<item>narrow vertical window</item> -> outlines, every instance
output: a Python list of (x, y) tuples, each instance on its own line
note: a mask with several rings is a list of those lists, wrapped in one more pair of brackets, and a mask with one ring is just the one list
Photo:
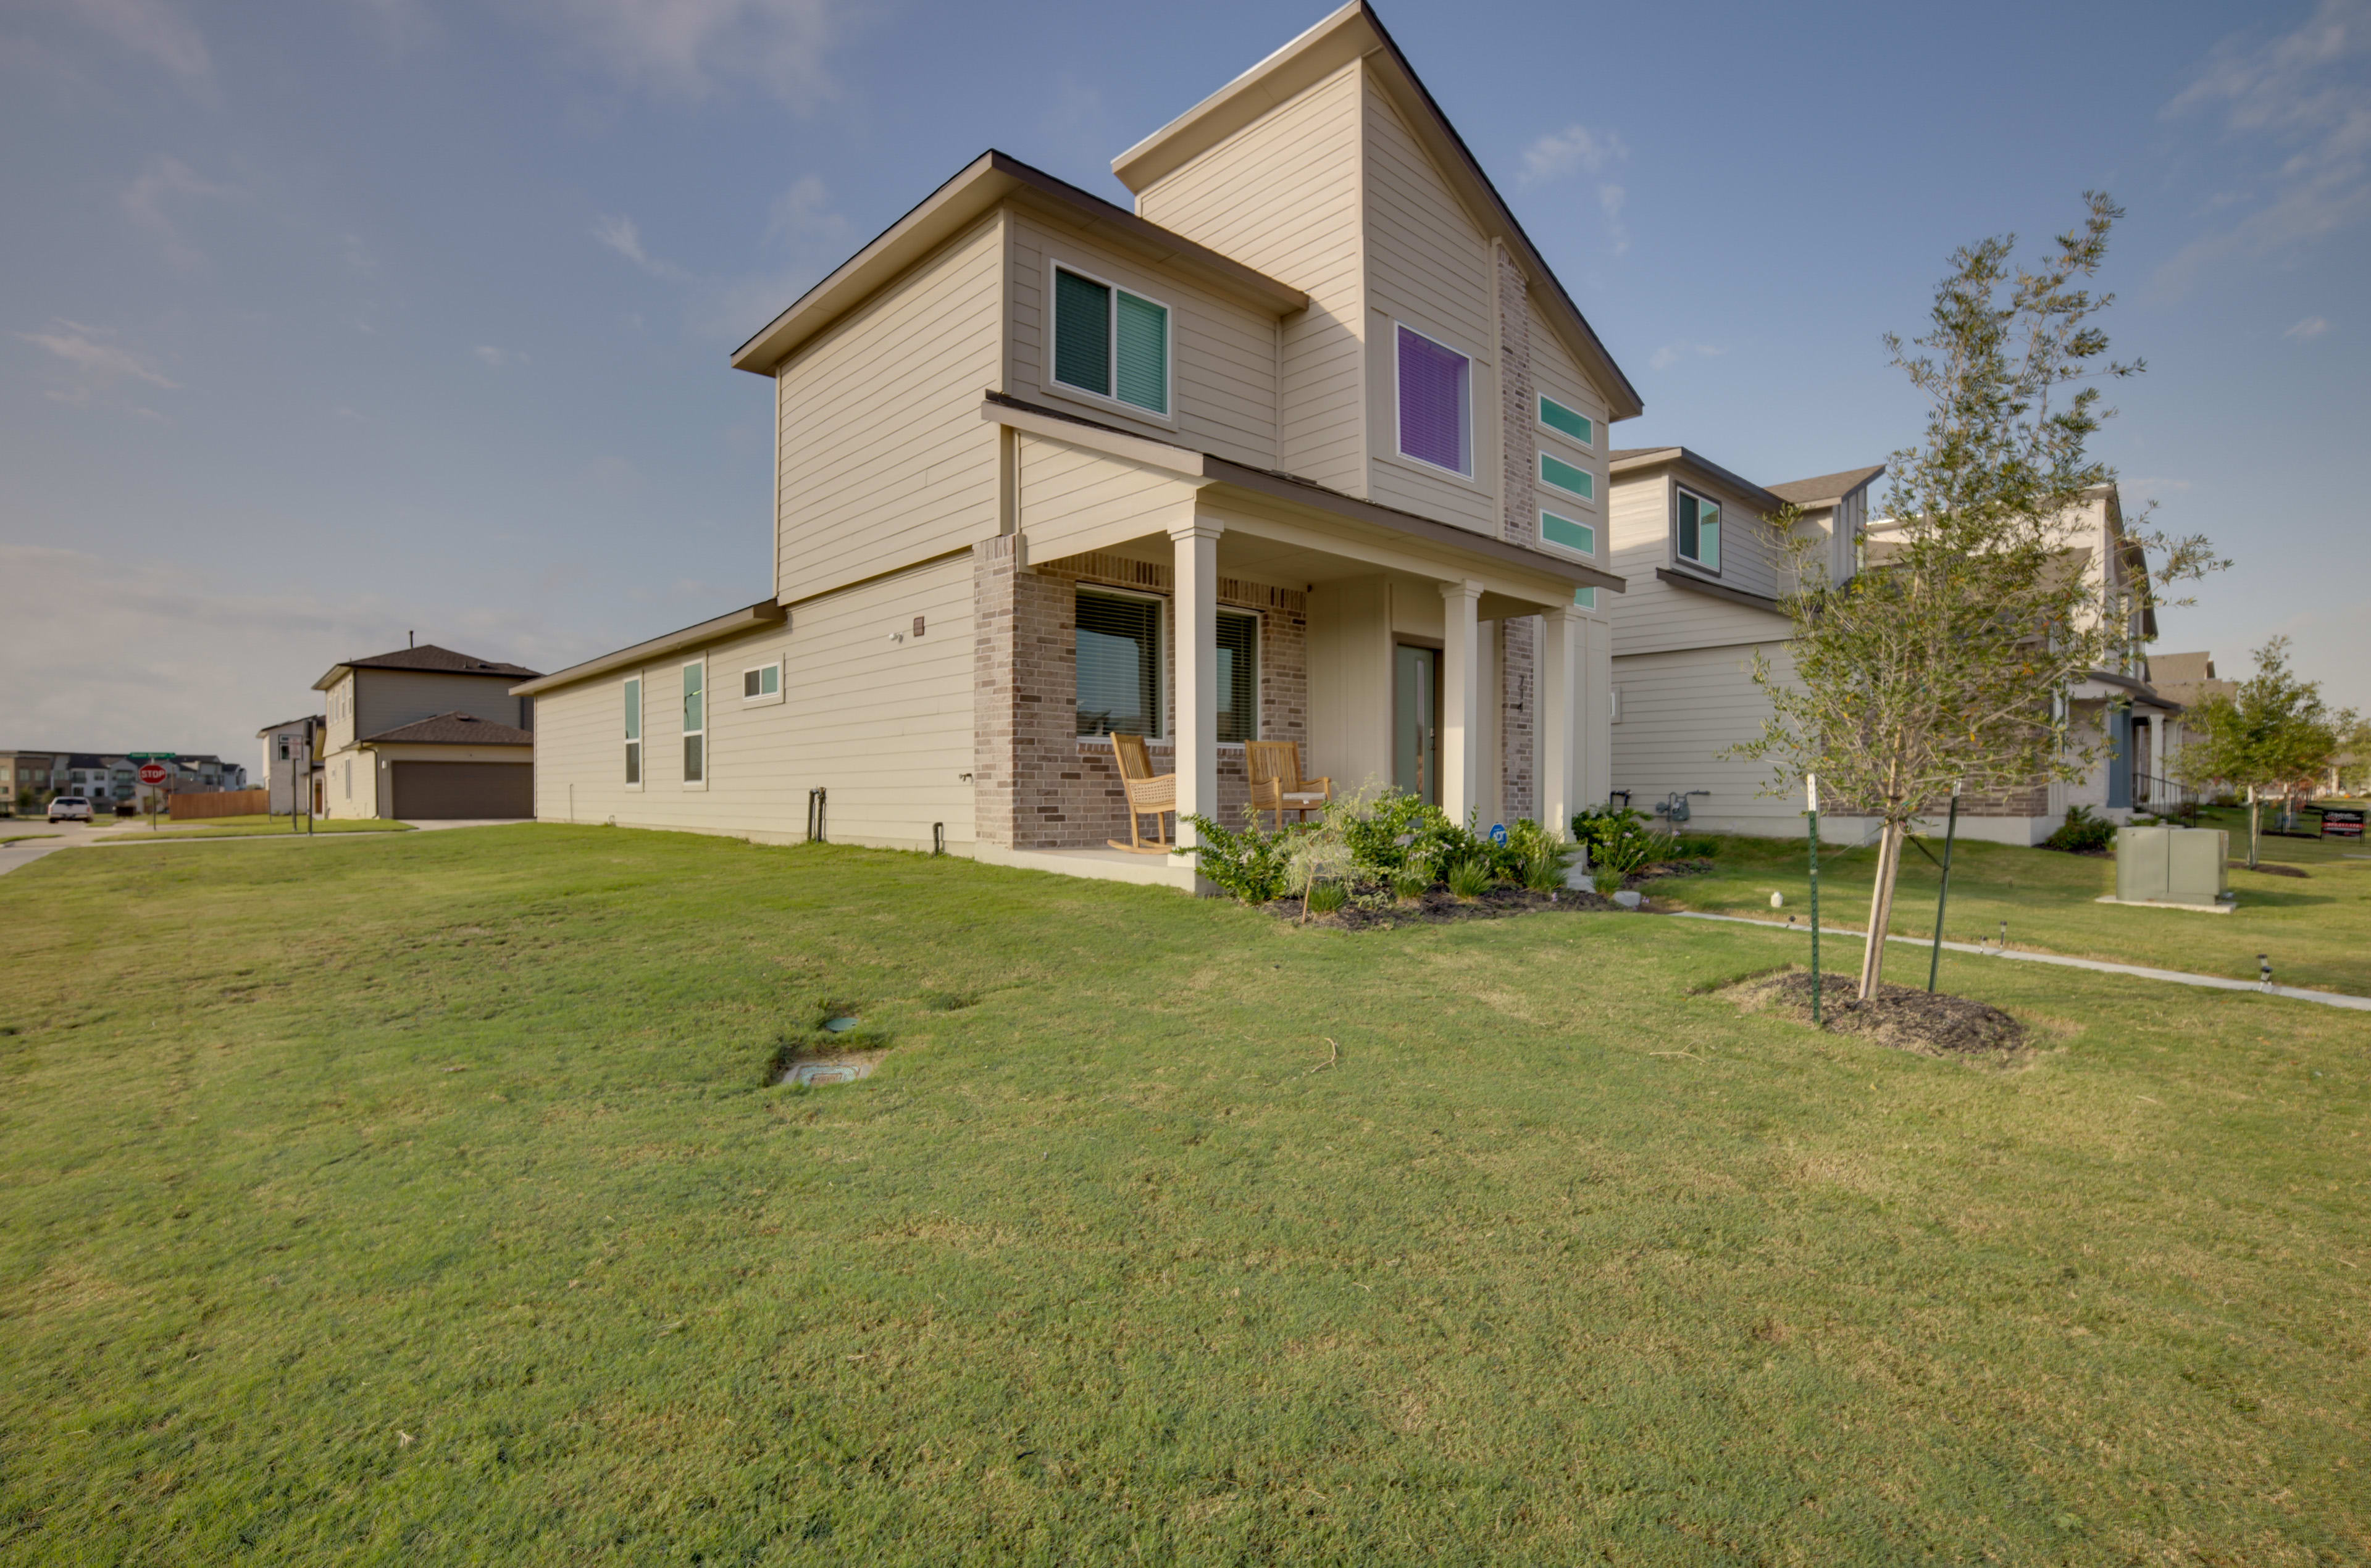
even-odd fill
[(1720, 569), (1720, 509), (1717, 503), (1683, 490), (1679, 492), (1677, 555), (1682, 559), (1717, 573)]
[(623, 686), (624, 782), (630, 787), (642, 784), (642, 680), (640, 676), (627, 678)]
[(1220, 742), (1237, 743), (1258, 739), (1258, 647), (1260, 620), (1258, 616), (1220, 610), (1217, 617), (1217, 711), (1216, 738)]
[(1160, 601), (1081, 590), (1077, 594), (1076, 628), (1077, 733), (1087, 736), (1117, 733), (1157, 736), (1161, 732)]
[(682, 666), (684, 784), (704, 784), (705, 735), (704, 662), (691, 662)]
[(1470, 431), (1471, 366), (1468, 357), (1402, 325), (1396, 329), (1398, 448), (1401, 455), (1469, 478), (1472, 472)]
[(1156, 414), (1166, 414), (1168, 407), (1168, 311), (1163, 307), (1122, 290), (1116, 295), (1116, 378), (1119, 399)]

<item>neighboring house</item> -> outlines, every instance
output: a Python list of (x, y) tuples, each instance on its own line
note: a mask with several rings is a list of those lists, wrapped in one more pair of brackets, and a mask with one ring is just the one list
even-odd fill
[(1246, 739), (1298, 741), (1307, 772), (1418, 790), (1461, 819), (1563, 818), (1610, 788), (1611, 571), (1604, 520), (1608, 424), (1640, 412), (1639, 398), (1371, 10), (1349, 4), (1114, 161), (1133, 213), (992, 151), (962, 170), (738, 350), (734, 365), (773, 380), (778, 441), (772, 592), (747, 607), (516, 686), (538, 701), (538, 815), (796, 839), (820, 809), (835, 840), (952, 850), (1005, 863), (1192, 885), (1190, 864), (1107, 849), (1128, 834), (1108, 734), (1148, 734), (1185, 811), (1240, 823)]
[(1635, 808), (1694, 829), (1780, 836), (1801, 831), (1801, 810), (1794, 798), (1765, 795), (1770, 766), (1724, 755), (1729, 747), (1757, 736), (1772, 709), (1751, 674), (1757, 651), (1785, 671), (1791, 626), (1778, 597), (1792, 588), (1789, 559), (1763, 521), (1791, 502), (1801, 510), (1797, 528), (1823, 541), (1818, 552), (1831, 582), (1845, 582), (1857, 568), (1870, 487), (1884, 471), (1881, 464), (1764, 488), (1682, 446), (1617, 450), (1610, 455), (1612, 564), (1631, 587), (1613, 610), (1615, 710), (1612, 728), (1613, 790)]
[(2192, 797), (2199, 793), (2198, 786), (2178, 783), (2180, 755), (2192, 733), (2188, 711), (2213, 696), (2237, 698), (2239, 682), (2218, 678), (2211, 651), (2147, 654), (2146, 676), (2153, 688), (2167, 703), (2178, 705), (2177, 711), (2156, 721), (2153, 759), (2136, 782), (2136, 802), (2144, 806), (2179, 803), (2186, 789)]
[(510, 689), (537, 672), (429, 644), (334, 664), (313, 686), (326, 695), (316, 793), (317, 809), (323, 816), (406, 819), (523, 818), (534, 815), (534, 702)]
[(326, 721), (321, 715), (312, 715), (267, 726), (257, 732), (261, 750), (262, 767), (270, 814), (294, 814), (306, 799), (303, 791), (308, 779), (318, 779), (318, 764), (326, 738)]
[(13, 750), (0, 753), (0, 799), (22, 810), (43, 804), (52, 794), (59, 792), (61, 786), (53, 781), (67, 772), (70, 755), (47, 751)]
[[(2158, 761), (2159, 738), (2179, 721), (2183, 707), (2151, 686), (2145, 646), (2158, 633), (2144, 548), (2123, 529), (2119, 490), (2112, 482), (2092, 488), (2060, 525), (2066, 569), (2081, 573), (2096, 599), (2111, 598), (2126, 607), (2110, 667), (2095, 669), (2070, 693), (2069, 740), (2073, 745), (2100, 750), (2086, 774), (2071, 781), (2035, 781), (2025, 787), (1962, 799), (1960, 823), (1962, 835), (2014, 844), (2038, 844), (2063, 824), (2075, 806), (2120, 824), (2153, 804), (2170, 809), (2180, 796), (2167, 786)], [(1868, 525), (1866, 553), (1869, 564), (1881, 564), (1901, 525), (1885, 518)]]

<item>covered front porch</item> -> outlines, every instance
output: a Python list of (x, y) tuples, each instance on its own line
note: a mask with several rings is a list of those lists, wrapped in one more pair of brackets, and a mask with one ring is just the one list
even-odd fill
[(1157, 770), (1174, 772), (1178, 842), (1191, 845), (1195, 814), (1237, 825), (1249, 801), (1243, 744), (1254, 739), (1296, 743), (1305, 776), (1329, 776), (1338, 796), (1369, 783), (1419, 792), (1462, 821), (1562, 820), (1606, 790), (1610, 635), (1603, 620), (1576, 600), (1618, 588), (1618, 580), (1587, 566), (1403, 513), (1372, 520), (1343, 515), (1342, 498), (1271, 476), (1272, 486), (1143, 484), (1126, 514), (1082, 520), (1036, 508), (1042, 522), (985, 542), (975, 550), (977, 855), (983, 859), (1088, 876), (1193, 886), (1190, 859), (1109, 848), (1131, 836), (1110, 735), (1145, 735)]

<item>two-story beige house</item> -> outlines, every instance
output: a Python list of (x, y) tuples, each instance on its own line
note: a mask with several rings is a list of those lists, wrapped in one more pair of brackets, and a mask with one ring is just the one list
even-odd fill
[(1639, 412), (1639, 398), (1371, 10), (1353, 2), (1114, 160), (1132, 212), (991, 151), (962, 170), (742, 346), (732, 363), (773, 382), (778, 434), (772, 592), (746, 608), (516, 686), (538, 703), (536, 803), (539, 816), (796, 839), (820, 812), (833, 840), (951, 850), (1006, 863), (1191, 886), (1190, 864), (1106, 848), (1128, 833), (1108, 736), (1142, 733), (1175, 774), (1181, 812), (1240, 821), (1245, 740), (1296, 740), (1308, 772), (1419, 790), (1461, 818), (1562, 820), (1611, 788), (1609, 605), (1625, 587), (1607, 555), (1608, 425)]
[(431, 820), (525, 818), (534, 816), (533, 699), (512, 694), (513, 686), (538, 674), (516, 664), (483, 660), (431, 644), (342, 662), (313, 683), (325, 695), (318, 757), (313, 767), (314, 809), (322, 816)]

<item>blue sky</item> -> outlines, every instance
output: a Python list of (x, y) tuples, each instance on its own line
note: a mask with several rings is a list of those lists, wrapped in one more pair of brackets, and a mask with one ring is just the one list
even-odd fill
[[(763, 596), (769, 587), (768, 387), (725, 365), (728, 349), (944, 178), (990, 144), (1125, 202), (1108, 160), (1325, 12), (1313, 5), (844, 5), (833, 0), (338, 0), (218, 6), (164, 0), (17, 0), (0, 26), (0, 744), (250, 751), (256, 727), (313, 709), (309, 682), (334, 660), (422, 639), (548, 669)], [(2086, 187), (2106, 187), (2129, 209), (2109, 266), (2117, 349), (2147, 358), (2101, 448), (2165, 527), (2208, 533), (2239, 565), (2163, 617), (2163, 651), (2211, 647), (2227, 674), (2281, 631), (2335, 698), (2371, 708), (2371, 595), (2354, 471), (2366, 410), (2365, 233), (2371, 209), (2371, 0), (2233, 6), (1556, 6), (1385, 4), (1382, 17), (1643, 394), (1648, 414), (1616, 429), (1618, 444), (1682, 442), (1764, 481), (1871, 462), (1914, 437), (1919, 416), (1878, 336), (1914, 329), (1952, 247), (1997, 231), (2039, 237), (2074, 222)]]

